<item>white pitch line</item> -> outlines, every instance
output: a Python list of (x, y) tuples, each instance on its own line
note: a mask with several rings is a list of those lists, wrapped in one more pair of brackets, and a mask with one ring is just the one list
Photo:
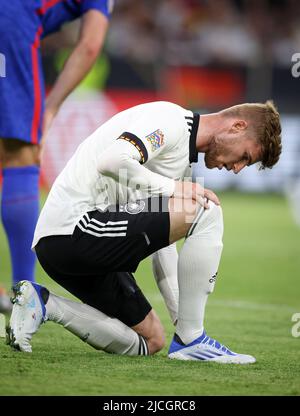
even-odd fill
[(284, 304), (268, 304), (251, 302), (247, 301), (226, 300), (222, 300), (212, 299), (210, 301), (209, 299), (209, 304), (218, 306), (236, 308), (243, 309), (260, 310), (277, 311), (279, 310), (287, 312), (295, 312), (296, 310), (300, 310), (300, 305), (297, 307), (292, 307), (288, 305)]
[[(285, 312), (294, 313), (298, 311), (300, 312), (300, 304), (298, 307), (294, 307), (284, 304), (267, 304), (245, 301), (229, 300), (215, 299), (208, 299), (208, 306), (216, 306), (234, 308), (241, 309), (256, 310), (277, 311)], [(163, 299), (159, 293), (152, 293), (154, 294), (148, 295), (153, 301), (158, 302), (163, 302)]]

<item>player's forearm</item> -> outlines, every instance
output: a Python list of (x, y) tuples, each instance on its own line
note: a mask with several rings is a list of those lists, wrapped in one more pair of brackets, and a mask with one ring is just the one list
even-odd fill
[(59, 108), (68, 95), (73, 91), (88, 73), (97, 59), (100, 49), (90, 47), (84, 42), (80, 42), (67, 60), (63, 69), (56, 81), (47, 99), (46, 103), (47, 107), (53, 109), (54, 112), (57, 112)]
[(162, 249), (152, 255), (152, 263), (153, 273), (159, 289), (163, 297), (173, 323), (177, 322), (178, 312), (178, 300), (179, 292), (178, 288), (177, 269), (178, 255), (175, 243)]

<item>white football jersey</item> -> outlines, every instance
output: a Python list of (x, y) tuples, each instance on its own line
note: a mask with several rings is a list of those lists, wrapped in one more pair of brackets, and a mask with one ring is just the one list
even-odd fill
[(156, 196), (161, 195), (170, 196), (174, 193), (175, 181), (191, 175), (191, 163), (197, 161), (196, 138), (199, 122), (199, 115), (170, 102), (154, 102), (136, 106), (119, 113), (111, 118), (80, 144), (76, 151), (54, 183), (39, 217), (35, 231), (32, 247), (34, 247), (42, 237), (53, 235), (72, 235), (76, 225), (81, 217), (87, 212), (95, 209), (104, 210), (108, 205), (131, 201), (142, 197)]

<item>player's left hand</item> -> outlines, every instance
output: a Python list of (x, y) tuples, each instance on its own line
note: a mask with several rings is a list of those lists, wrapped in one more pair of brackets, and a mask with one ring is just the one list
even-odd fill
[(43, 149), (46, 137), (49, 131), (52, 124), (54, 118), (57, 113), (58, 110), (50, 106), (46, 104), (46, 105), (43, 118), (42, 131), (42, 136), (41, 140), (39, 144), (41, 151), (43, 151)]
[(45, 110), (43, 120), (43, 125), (42, 130), (43, 132), (42, 141), (44, 140), (49, 130), (56, 113), (56, 111), (46, 107)]
[(216, 194), (212, 191), (208, 189), (204, 189), (204, 197), (213, 202), (217, 205), (220, 205), (220, 202)]

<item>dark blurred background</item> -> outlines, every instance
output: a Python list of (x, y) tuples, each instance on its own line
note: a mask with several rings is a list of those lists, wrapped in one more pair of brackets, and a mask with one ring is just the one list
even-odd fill
[[(261, 101), (272, 97), (283, 112), (298, 112), (300, 82), (291, 76), (292, 55), (300, 50), (300, 2), (296, 0), (140, 0), (118, 0), (115, 6), (102, 61), (101, 79), (94, 83), (100, 88), (145, 89), (162, 92), (171, 99), (187, 106), (205, 107), (210, 110), (229, 105), (238, 101)], [(78, 24), (66, 25), (66, 29), (44, 42), (43, 48), (47, 86), (51, 86), (56, 76), (61, 58), (75, 42)]]

